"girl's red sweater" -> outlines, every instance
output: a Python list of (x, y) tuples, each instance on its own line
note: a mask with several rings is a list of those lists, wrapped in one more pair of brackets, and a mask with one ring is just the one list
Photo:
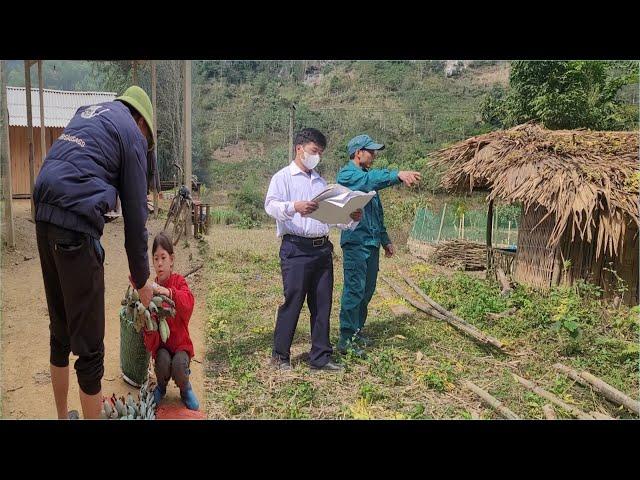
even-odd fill
[(194, 352), (193, 345), (189, 335), (188, 326), (194, 307), (194, 297), (188, 286), (184, 277), (176, 273), (172, 273), (162, 286), (170, 290), (172, 299), (175, 303), (176, 316), (166, 318), (170, 330), (170, 334), (166, 343), (162, 342), (160, 336), (159, 331), (147, 331), (145, 326), (143, 330), (145, 347), (151, 352), (155, 360), (158, 348), (166, 348), (172, 355), (181, 350), (187, 352), (190, 358), (193, 358)]

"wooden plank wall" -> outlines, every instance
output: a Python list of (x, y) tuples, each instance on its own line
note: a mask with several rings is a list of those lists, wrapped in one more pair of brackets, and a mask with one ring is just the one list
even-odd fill
[[(27, 131), (27, 127), (10, 126), (10, 150), (12, 169), (12, 180), (13, 194), (14, 198), (30, 198), (29, 154), (29, 149)], [(36, 179), (42, 164), (42, 157), (40, 145), (40, 127), (34, 127), (34, 166)], [(45, 136), (48, 151), (52, 144), (59, 136), (63, 132), (64, 128), (46, 127)]]

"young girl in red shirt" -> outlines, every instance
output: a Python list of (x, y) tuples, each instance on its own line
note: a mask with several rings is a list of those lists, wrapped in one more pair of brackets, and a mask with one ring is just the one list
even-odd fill
[(152, 250), (154, 268), (156, 273), (154, 288), (154, 295), (164, 295), (172, 299), (175, 304), (176, 316), (166, 318), (170, 331), (170, 335), (166, 342), (162, 342), (159, 331), (149, 331), (144, 328), (144, 344), (151, 353), (155, 361), (154, 365), (157, 385), (154, 391), (154, 398), (157, 406), (165, 394), (168, 382), (172, 377), (180, 391), (180, 395), (187, 408), (194, 410), (199, 410), (199, 403), (189, 380), (190, 370), (190, 361), (194, 354), (193, 345), (189, 335), (188, 326), (194, 305), (194, 297), (183, 276), (173, 272), (173, 268), (175, 257), (172, 240), (162, 231), (154, 239)]

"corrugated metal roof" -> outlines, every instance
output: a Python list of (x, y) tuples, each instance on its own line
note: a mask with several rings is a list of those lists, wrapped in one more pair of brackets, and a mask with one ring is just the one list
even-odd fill
[[(78, 108), (87, 105), (91, 105), (114, 100), (116, 93), (110, 92), (85, 92), (44, 89), (43, 91), (45, 122), (45, 127), (66, 127)], [(7, 87), (7, 99), (9, 114), (9, 126), (27, 126), (26, 100), (26, 89), (22, 87)], [(39, 91), (36, 87), (31, 89), (32, 108), (32, 121), (34, 127), (40, 127), (40, 112)]]

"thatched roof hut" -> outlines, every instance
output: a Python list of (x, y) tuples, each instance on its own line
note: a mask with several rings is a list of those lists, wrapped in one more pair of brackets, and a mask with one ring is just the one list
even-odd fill
[[(490, 207), (494, 200), (523, 204), (523, 219), (520, 230), (515, 278), (542, 287), (581, 277), (608, 288), (602, 276), (609, 269), (624, 277), (633, 297), (637, 300), (639, 210), (638, 199), (640, 181), (638, 132), (601, 132), (585, 130), (547, 130), (537, 124), (529, 123), (508, 130), (479, 135), (434, 153), (435, 163), (448, 166), (441, 185), (449, 191), (487, 190)], [(557, 272), (562, 264), (564, 272)]]

